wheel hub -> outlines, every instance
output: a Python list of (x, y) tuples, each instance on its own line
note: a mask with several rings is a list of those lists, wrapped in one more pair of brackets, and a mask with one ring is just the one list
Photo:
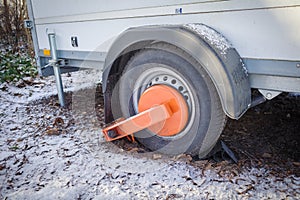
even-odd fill
[(147, 86), (147, 88), (151, 87), (151, 86), (160, 84), (170, 86), (173, 88), (174, 88), (184, 97), (187, 104), (189, 108), (189, 111), (191, 111), (191, 100), (190, 93), (186, 87), (185, 84), (182, 83), (182, 81), (175, 77), (171, 75), (167, 74), (159, 74), (161, 75), (157, 75), (150, 80)]
[(189, 114), (188, 107), (187, 103), (184, 97), (175, 89), (169, 86), (165, 85), (155, 85), (146, 89), (141, 96), (138, 103), (138, 112), (142, 112), (151, 108), (154, 106), (163, 104), (168, 102), (173, 113), (171, 117), (162, 122), (156, 124), (148, 128), (153, 132), (160, 136), (173, 136), (181, 132), (185, 127), (188, 121)]

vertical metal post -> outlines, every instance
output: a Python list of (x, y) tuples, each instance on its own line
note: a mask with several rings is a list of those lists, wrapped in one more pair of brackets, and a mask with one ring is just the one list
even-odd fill
[(62, 81), (61, 77), (61, 73), (60, 68), (58, 64), (58, 60), (56, 44), (55, 34), (54, 33), (50, 33), (48, 34), (49, 40), (51, 53), (53, 66), (54, 73), (56, 81), (56, 83), (58, 94), (59, 102), (62, 107), (66, 106), (65, 105), (65, 99), (64, 94)]

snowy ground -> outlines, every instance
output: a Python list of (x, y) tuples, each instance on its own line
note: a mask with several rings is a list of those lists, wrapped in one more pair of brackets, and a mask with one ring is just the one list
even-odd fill
[[(94, 71), (82, 71), (74, 73), (70, 76), (64, 75), (63, 80), (67, 91), (73, 91), (68, 93), (73, 105), (66, 108), (59, 108), (55, 94), (56, 90), (53, 77), (43, 79), (25, 80), (26, 83), (20, 82), (17, 87), (5, 84), (0, 85), (0, 173), (0, 199), (7, 199), (300, 199), (300, 177), (294, 174), (283, 177), (273, 173), (266, 168), (240, 167), (226, 162), (216, 163), (206, 160), (193, 162), (189, 156), (170, 157), (147, 152), (141, 153), (138, 148), (123, 149), (111, 143), (106, 143), (102, 137), (100, 126), (104, 124), (97, 119), (103, 119), (103, 108), (91, 106), (95, 98), (89, 98), (90, 102), (81, 99), (82, 95), (95, 97), (95, 82), (100, 75)], [(95, 109), (100, 110), (100, 116), (96, 116)]]

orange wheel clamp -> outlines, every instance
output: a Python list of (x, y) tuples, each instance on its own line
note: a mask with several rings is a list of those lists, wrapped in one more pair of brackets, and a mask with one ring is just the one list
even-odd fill
[(187, 123), (188, 119), (188, 107), (184, 98), (177, 90), (169, 86), (163, 85), (154, 85), (146, 90), (141, 96), (139, 101), (138, 106), (139, 113), (127, 119), (121, 118), (110, 124), (105, 127), (102, 131), (107, 141), (111, 141), (119, 139), (128, 136), (132, 135), (137, 132), (147, 128), (152, 132), (160, 136), (173, 136), (177, 134), (182, 131)]

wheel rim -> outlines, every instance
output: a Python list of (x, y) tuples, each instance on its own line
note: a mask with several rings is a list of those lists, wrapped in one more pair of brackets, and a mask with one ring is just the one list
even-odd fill
[(193, 124), (195, 117), (195, 98), (192, 92), (191, 86), (189, 84), (183, 77), (183, 76), (171, 69), (167, 66), (159, 64), (161, 66), (153, 66), (143, 71), (136, 80), (133, 86), (133, 92), (132, 101), (134, 112), (138, 114), (138, 108), (139, 100), (142, 94), (149, 88), (155, 85), (165, 85), (169, 86), (173, 88), (181, 94), (184, 98), (186, 102), (188, 109), (188, 121), (184, 129), (179, 133), (175, 135), (169, 136), (157, 136), (172, 139), (181, 137), (188, 133)]

